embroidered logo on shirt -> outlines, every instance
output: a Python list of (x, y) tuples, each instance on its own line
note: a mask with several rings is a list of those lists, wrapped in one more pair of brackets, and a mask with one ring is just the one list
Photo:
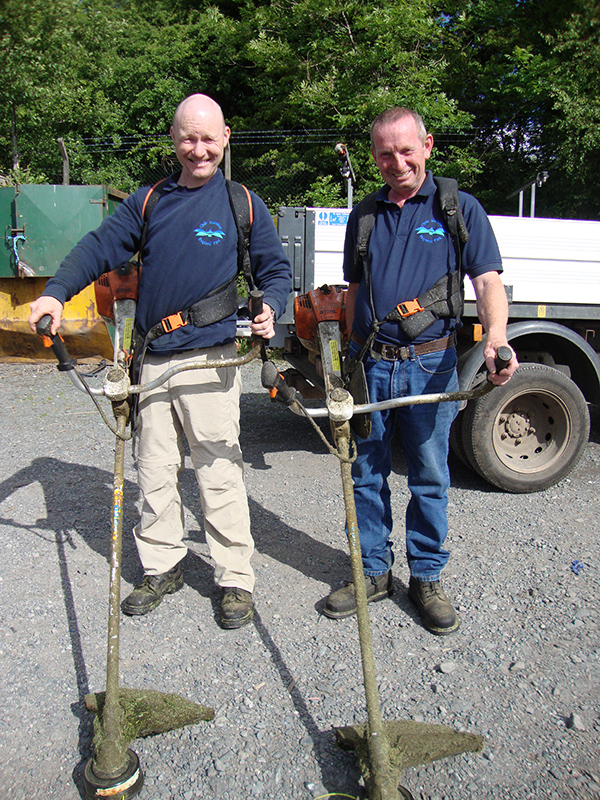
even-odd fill
[(434, 243), (446, 237), (446, 232), (443, 226), (436, 220), (432, 219), (424, 222), (419, 227), (415, 229), (415, 232), (423, 242), (430, 243)]
[(218, 222), (211, 221), (207, 221), (200, 224), (200, 226), (194, 231), (201, 244), (208, 246), (211, 246), (219, 243), (226, 235), (221, 226)]

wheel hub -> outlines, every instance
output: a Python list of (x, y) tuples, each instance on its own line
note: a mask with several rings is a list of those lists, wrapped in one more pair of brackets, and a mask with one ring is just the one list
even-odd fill
[(531, 432), (531, 419), (526, 413), (517, 410), (509, 415), (505, 420), (505, 431), (508, 436), (514, 439), (521, 438)]
[(493, 437), (494, 447), (499, 458), (506, 466), (521, 472), (534, 472), (545, 469), (560, 457), (570, 435), (570, 421), (559, 398), (551, 393), (538, 390), (534, 392), (524, 392), (512, 399), (497, 416)]

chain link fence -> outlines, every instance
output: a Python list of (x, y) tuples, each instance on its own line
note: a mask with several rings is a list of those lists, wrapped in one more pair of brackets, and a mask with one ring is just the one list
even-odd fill
[[(347, 181), (340, 172), (340, 162), (333, 149), (338, 141), (351, 142), (348, 146), (352, 149), (354, 141), (366, 142), (366, 133), (331, 130), (311, 130), (301, 133), (289, 131), (260, 131), (233, 133), (222, 166), (226, 176), (245, 184), (262, 198), (274, 214), (280, 205), (317, 205), (346, 206)], [(169, 136), (159, 136), (152, 138), (123, 137), (111, 142), (90, 139), (66, 144), (70, 162), (70, 182), (76, 184), (104, 183), (129, 193), (140, 186), (152, 184), (180, 168)]]
[[(367, 130), (312, 129), (299, 132), (290, 130), (233, 132), (222, 166), (226, 176), (246, 185), (263, 199), (274, 215), (280, 206), (313, 206), (346, 207), (348, 203), (348, 181), (342, 169), (343, 163), (336, 151), (336, 144), (343, 142), (354, 166), (354, 201), (358, 200), (381, 183), (380, 177), (370, 155)], [(123, 135), (108, 141), (89, 139), (66, 142), (70, 165), (70, 182), (74, 184), (105, 184), (130, 193), (140, 186), (151, 185), (180, 168), (169, 135), (149, 137)], [(472, 146), (476, 139), (476, 131), (436, 134), (436, 150), (444, 159), (454, 148)], [(57, 174), (55, 182), (60, 183), (62, 179)]]

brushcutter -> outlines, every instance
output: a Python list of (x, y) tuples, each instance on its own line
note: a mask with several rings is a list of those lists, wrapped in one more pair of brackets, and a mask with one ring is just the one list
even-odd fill
[[(138, 756), (128, 745), (133, 739), (171, 730), (215, 717), (213, 710), (174, 694), (119, 687), (119, 641), (120, 595), (125, 441), (132, 436), (126, 436), (132, 397), (157, 387), (178, 372), (190, 369), (211, 369), (242, 365), (261, 355), (261, 340), (255, 341), (249, 352), (241, 358), (197, 362), (170, 369), (154, 381), (143, 386), (131, 384), (128, 367), (131, 359), (131, 346), (137, 294), (137, 273), (130, 264), (108, 273), (95, 288), (98, 308), (106, 323), (114, 328), (114, 358), (112, 367), (106, 374), (101, 388), (90, 387), (84, 377), (76, 371), (76, 361), (71, 358), (61, 336), (51, 334), (52, 319), (48, 314), (40, 319), (36, 329), (47, 347), (51, 347), (58, 361), (58, 370), (66, 373), (78, 389), (90, 394), (107, 426), (115, 435), (115, 446), (108, 611), (108, 624), (105, 692), (86, 695), (85, 702), (87, 709), (95, 714), (94, 725), (93, 754), (85, 766), (83, 777), (84, 797), (88, 800), (110, 797), (114, 800), (127, 800), (138, 794), (145, 778)], [(253, 291), (250, 300), (250, 312), (253, 318), (261, 313), (263, 292)], [(111, 425), (98, 401), (100, 395), (110, 400), (117, 427)]]
[[(370, 412), (416, 404), (435, 403), (474, 399), (493, 389), (493, 384), (488, 380), (468, 391), (403, 397), (376, 403), (360, 402), (355, 404), (353, 396), (346, 386), (342, 372), (342, 354), (344, 349), (345, 311), (345, 290), (337, 287), (326, 286), (295, 298), (295, 319), (297, 336), (319, 365), (325, 389), (326, 405), (321, 408), (305, 408), (301, 394), (292, 385), (297, 376), (279, 372), (272, 362), (264, 363), (262, 370), (262, 385), (270, 391), (272, 399), (282, 402), (295, 413), (306, 416), (311, 421), (320, 417), (329, 417), (335, 448), (330, 451), (339, 458), (346, 515), (346, 525), (356, 603), (359, 635), (368, 720), (365, 724), (344, 727), (336, 730), (337, 743), (344, 749), (354, 749), (364, 778), (369, 800), (411, 800), (412, 796), (406, 788), (399, 785), (399, 776), (402, 769), (460, 753), (479, 750), (484, 743), (480, 736), (456, 731), (446, 726), (412, 721), (383, 721), (380, 709), (366, 592), (351, 472), (351, 421), (362, 415), (363, 437), (368, 434)], [(499, 348), (496, 368), (498, 372), (507, 365), (513, 355), (509, 347)], [(361, 384), (356, 392), (363, 400), (364, 388)], [(322, 437), (320, 430), (313, 421), (313, 426)]]

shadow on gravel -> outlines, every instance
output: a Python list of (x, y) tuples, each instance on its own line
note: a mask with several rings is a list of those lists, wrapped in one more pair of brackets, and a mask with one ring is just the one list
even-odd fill
[[(21, 524), (18, 520), (1, 520), (5, 524), (31, 532), (32, 536), (55, 542), (60, 579), (76, 680), (78, 700), (71, 705), (72, 714), (78, 719), (78, 748), (81, 759), (72, 772), (73, 783), (83, 798), (83, 770), (90, 757), (93, 734), (93, 719), (85, 707), (84, 698), (90, 690), (69, 569), (69, 552), (78, 549), (73, 536), (73, 530), (94, 550), (108, 561), (110, 549), (110, 515), (112, 503), (112, 474), (96, 468), (44, 457), (34, 460), (31, 464), (0, 484), (0, 503), (18, 489), (36, 483), (42, 487), (47, 514), (46, 518), (36, 520), (34, 525)], [(136, 486), (130, 483), (125, 486), (125, 495), (128, 503), (137, 496)]]
[[(268, 510), (249, 497), (249, 504), (253, 537), (257, 551), (295, 570), (309, 578), (322, 582), (341, 580), (350, 570), (349, 555), (345, 551), (318, 541), (303, 531), (289, 525), (279, 516)], [(193, 469), (185, 469), (180, 477), (182, 499), (187, 510), (193, 514), (198, 524), (198, 530), (187, 531), (187, 535), (191, 541), (204, 542), (201, 505)], [(211, 592), (206, 592), (206, 586), (201, 589), (199, 580), (194, 584), (189, 584), (207, 597)], [(212, 585), (212, 570), (207, 585)], [(340, 542), (345, 543), (345, 536)], [(202, 559), (195, 559), (203, 564)]]
[[(32, 536), (55, 542), (57, 536), (67, 536), (73, 549), (77, 547), (70, 535), (73, 531), (108, 562), (110, 553), (111, 513), (113, 498), (113, 472), (90, 466), (62, 461), (51, 457), (41, 457), (33, 460), (31, 464), (0, 483), (0, 504), (18, 489), (36, 483), (42, 487), (47, 516), (36, 521), (33, 525), (25, 525), (14, 519), (2, 519), (2, 523), (24, 530), (30, 531)], [(123, 578), (133, 582), (137, 554), (133, 540), (125, 535), (123, 543)], [(137, 484), (126, 480), (124, 486), (124, 500), (125, 516), (123, 526), (125, 532), (131, 528), (131, 520), (127, 515), (127, 510), (133, 508), (138, 495)]]
[[(295, 709), (310, 738), (321, 773), (321, 781), (327, 792), (335, 793), (353, 791), (352, 797), (356, 797), (362, 791), (358, 784), (360, 773), (353, 753), (345, 753), (338, 748), (335, 742), (334, 729), (320, 730), (309, 710), (303, 695), (296, 685), (296, 680), (290, 671), (280, 651), (263, 622), (258, 612), (255, 612), (254, 625), (280, 677), (283, 687), (289, 694)], [(343, 775), (344, 786), (339, 785)]]

